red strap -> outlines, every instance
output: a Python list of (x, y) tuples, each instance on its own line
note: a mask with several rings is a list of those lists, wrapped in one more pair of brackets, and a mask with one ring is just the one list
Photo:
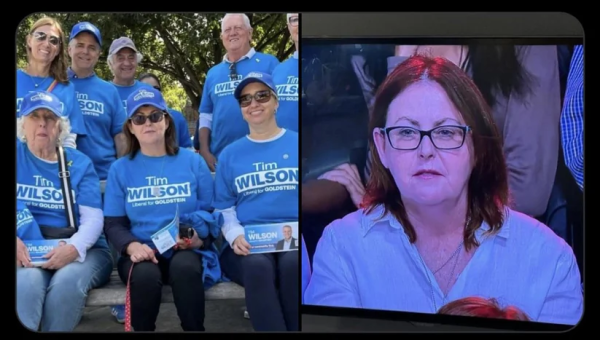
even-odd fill
[(52, 91), (56, 85), (57, 84), (57, 80), (55, 79), (50, 85), (47, 90), (47, 92), (52, 92)]
[[(132, 332), (131, 321), (131, 314), (130, 291), (130, 284), (132, 272), (134, 267), (136, 263), (132, 263), (128, 276), (127, 284), (126, 288), (125, 311), (125, 321), (124, 326), (125, 332)], [(191, 240), (187, 238), (183, 238), (188, 247), (191, 245)], [(154, 253), (158, 252), (155, 248)], [(178, 248), (177, 244), (174, 249)]]

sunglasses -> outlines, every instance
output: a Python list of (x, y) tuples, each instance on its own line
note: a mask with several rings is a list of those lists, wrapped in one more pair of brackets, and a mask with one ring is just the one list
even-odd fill
[(264, 91), (259, 91), (254, 94), (255, 95), (248, 94), (240, 96), (239, 101), (240, 106), (242, 107), (246, 107), (250, 105), (252, 101), (252, 99), (254, 99), (259, 103), (265, 103), (269, 101), (271, 97), (271, 92), (268, 90), (262, 90)]
[(289, 21), (290, 25), (294, 27), (298, 26), (299, 22), (299, 18), (297, 17), (290, 17)]
[(131, 122), (135, 125), (141, 125), (145, 124), (148, 119), (149, 119), (151, 123), (156, 123), (161, 121), (164, 119), (165, 113), (162, 111), (154, 111), (149, 115), (137, 114), (130, 118)]
[(46, 33), (42, 32), (34, 32), (32, 35), (37, 41), (42, 42), (48, 39), (49, 43), (57, 47), (60, 43), (60, 38), (56, 36), (52, 35), (48, 36)]

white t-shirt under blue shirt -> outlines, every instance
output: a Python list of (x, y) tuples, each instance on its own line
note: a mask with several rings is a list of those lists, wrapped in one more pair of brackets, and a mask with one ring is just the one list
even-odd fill
[[(51, 92), (60, 99), (63, 110), (69, 119), (71, 128), (71, 133), (81, 136), (87, 134), (83, 118), (83, 116), (77, 101), (74, 85), (70, 81), (67, 85), (58, 82)], [(17, 118), (23, 98), (29, 92), (42, 90), (46, 91), (54, 80), (52, 77), (42, 78), (44, 77), (33, 77), (21, 70), (17, 70)], [(34, 87), (36, 83), (39, 87)]]
[[(127, 216), (130, 221), (132, 234), (142, 243), (156, 249), (150, 237), (160, 229), (168, 224), (174, 217), (178, 206), (180, 215), (187, 214), (200, 210), (211, 210), (211, 204), (213, 196), (213, 179), (207, 164), (201, 156), (188, 149), (180, 148), (178, 154), (172, 156), (150, 157), (138, 152), (132, 160), (128, 154), (114, 162), (109, 171), (104, 198), (104, 215), (108, 217), (116, 217)], [(158, 192), (153, 188), (158, 186)], [(163, 255), (169, 256), (167, 252)]]
[(108, 170), (110, 166), (117, 158), (114, 138), (117, 134), (122, 132), (123, 125), (126, 119), (126, 114), (119, 94), (115, 87), (110, 83), (101, 79), (95, 75), (85, 78), (79, 78), (71, 72), (69, 72), (71, 82), (74, 84), (81, 111), (83, 113), (85, 125), (90, 134), (78, 140), (78, 149), (87, 155), (92, 161), (100, 180), (105, 180), (108, 174)]
[[(242, 226), (256, 224), (289, 222), (298, 220), (299, 185), (298, 148), (298, 133), (282, 129), (281, 133), (271, 139), (262, 141), (253, 140), (246, 136), (225, 147), (221, 154), (215, 177), (215, 199), (213, 205), (215, 209), (225, 210), (235, 206), (237, 217)], [(231, 243), (238, 235), (228, 236), (226, 231), (226, 240)]]
[(299, 87), (298, 66), (298, 52), (296, 51), (293, 56), (279, 64), (274, 70), (272, 77), (277, 90), (277, 94), (279, 102), (279, 106), (276, 115), (277, 122), (280, 127), (293, 131), (298, 132), (299, 119), (298, 110)]

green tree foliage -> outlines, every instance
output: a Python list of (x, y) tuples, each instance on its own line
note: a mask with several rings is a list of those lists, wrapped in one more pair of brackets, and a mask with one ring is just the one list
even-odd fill
[[(73, 25), (82, 21), (89, 21), (100, 29), (103, 41), (102, 54), (96, 68), (97, 75), (106, 80), (113, 78), (106, 62), (109, 46), (114, 39), (123, 36), (128, 36), (133, 40), (144, 57), (138, 68), (138, 72), (151, 72), (157, 75), (161, 81), (165, 98), (170, 107), (183, 111), (189, 121), (197, 119), (197, 114), (206, 74), (209, 68), (222, 61), (225, 52), (220, 38), (222, 13), (159, 13), (145, 14), (67, 13), (37, 13), (24, 18), (17, 31), (17, 67), (24, 67), (26, 63), (25, 38), (31, 25), (38, 19), (44, 16), (54, 17), (62, 24), (66, 40)], [(282, 61), (288, 58), (293, 53), (294, 47), (286, 24), (285, 13), (247, 13), (254, 31), (252, 44), (257, 51), (272, 54)]]

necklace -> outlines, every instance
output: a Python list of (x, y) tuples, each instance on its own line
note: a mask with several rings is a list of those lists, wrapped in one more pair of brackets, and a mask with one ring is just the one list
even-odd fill
[[(455, 271), (460, 257), (460, 254), (464, 244), (464, 240), (463, 240), (448, 260), (432, 274), (434, 274), (438, 272), (449, 263), (452, 258), (456, 257), (450, 276), (446, 285), (447, 287), (454, 278)], [(417, 254), (424, 270), (429, 284), (433, 306), (434, 308), (434, 313), (437, 313), (438, 309), (436, 301), (435, 296), (432, 280), (430, 276), (424, 261), (417, 248)], [(442, 306), (444, 305), (447, 297), (446, 294), (443, 294)], [(471, 219), (469, 217), (465, 226), (465, 227), (469, 225)]]
[[(158, 181), (157, 179), (161, 177), (163, 172), (165, 161), (167, 156), (165, 155), (162, 160), (160, 174), (159, 172), (158, 178), (154, 178), (154, 180), (150, 183), (151, 187), (151, 192), (152, 196), (157, 197), (160, 195), (160, 186), (162, 185), (162, 181)], [(149, 169), (145, 162), (144, 158), (142, 158), (142, 162), (144, 163), (144, 168)]]
[(50, 77), (51, 76), (44, 77), (39, 84), (37, 83), (32, 75), (25, 70), (24, 72), (29, 76), (31, 80), (34, 85), (35, 88), (37, 88), (46, 82)]

